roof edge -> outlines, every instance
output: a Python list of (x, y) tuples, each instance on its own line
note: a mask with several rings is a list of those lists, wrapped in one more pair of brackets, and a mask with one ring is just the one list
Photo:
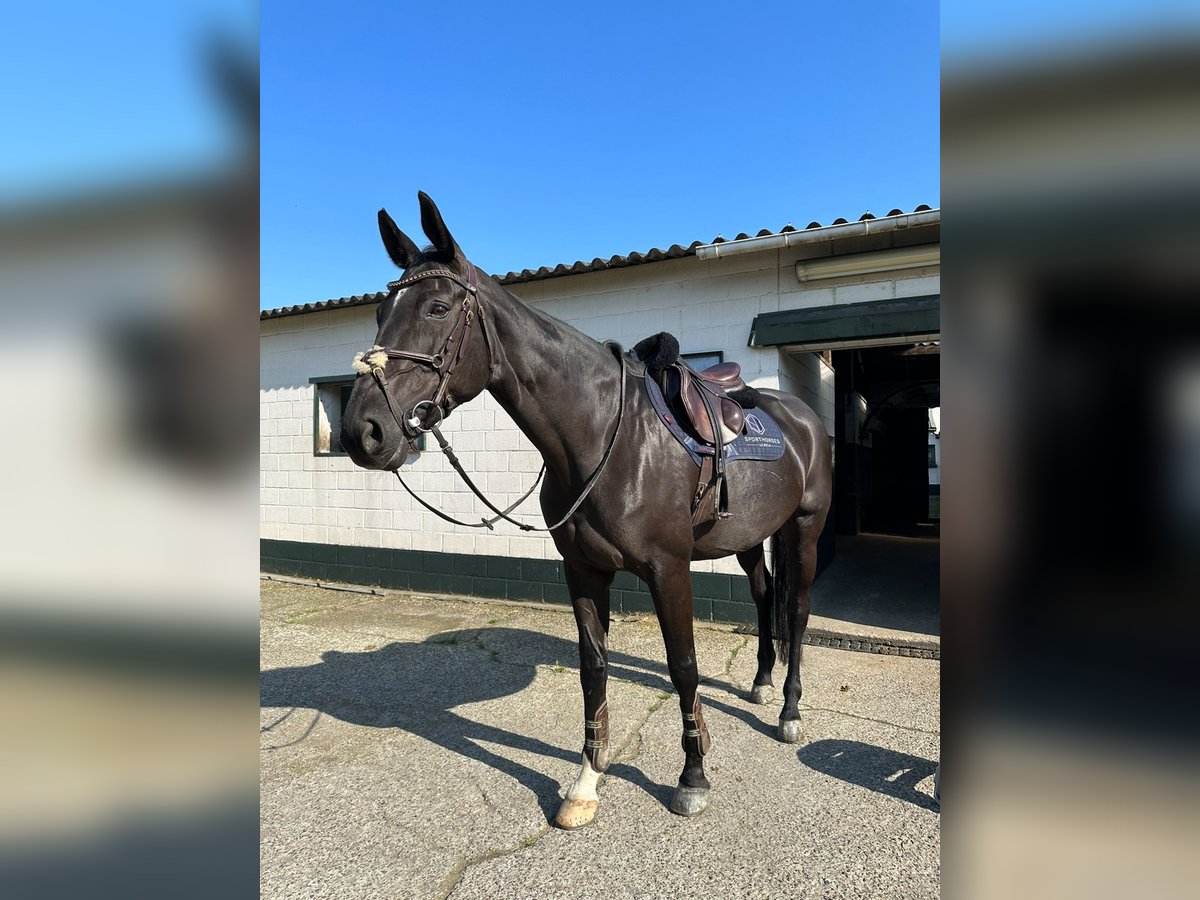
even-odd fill
[[(581, 260), (574, 263), (491, 275), (501, 285), (512, 285), (591, 272), (602, 271), (688, 257), (715, 258), (734, 254), (841, 238), (940, 223), (940, 209), (921, 204), (908, 214), (896, 208), (880, 218), (867, 211), (854, 223), (841, 218), (826, 226), (814, 221), (801, 231), (788, 223), (777, 233), (763, 228), (754, 237), (742, 232), (730, 241), (719, 235), (707, 243), (697, 240), (686, 246), (674, 244), (665, 250), (655, 247), (643, 253), (634, 251), (624, 256), (615, 255), (607, 259), (595, 258), (589, 262)], [(294, 305), (260, 311), (260, 321), (333, 309), (347, 308), (381, 302), (387, 295), (386, 291)]]

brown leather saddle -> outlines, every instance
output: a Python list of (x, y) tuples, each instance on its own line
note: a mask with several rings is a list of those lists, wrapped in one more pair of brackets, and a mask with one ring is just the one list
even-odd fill
[(694, 430), (707, 443), (715, 446), (718, 430), (725, 444), (732, 441), (745, 429), (745, 416), (742, 407), (726, 393), (746, 386), (740, 375), (741, 367), (737, 362), (719, 363), (702, 371), (693, 370), (682, 358), (673, 363), (678, 372), (680, 401)]
[(699, 473), (696, 490), (692, 500), (692, 523), (697, 526), (713, 519), (722, 519), (731, 517), (725, 473), (725, 446), (741, 435), (745, 427), (745, 409), (757, 406), (758, 394), (742, 380), (740, 363), (732, 362), (719, 363), (702, 371), (694, 370), (679, 354), (678, 341), (673, 335), (663, 332), (637, 343), (632, 352), (633, 357), (645, 363), (648, 376), (658, 384), (669, 407), (674, 410), (680, 421), (705, 447), (700, 454)]

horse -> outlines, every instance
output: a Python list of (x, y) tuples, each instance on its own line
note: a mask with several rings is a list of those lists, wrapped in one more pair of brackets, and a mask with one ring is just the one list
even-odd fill
[[(378, 212), (379, 232), (390, 260), (403, 272), (378, 306), (375, 346), (355, 359), (358, 376), (343, 414), (341, 441), (355, 465), (397, 473), (415, 439), (487, 389), (543, 457), (545, 478), (539, 496), (542, 513), (562, 562), (579, 636), (580, 678), (584, 702), (584, 740), (580, 770), (554, 820), (566, 830), (590, 824), (598, 810), (597, 784), (608, 766), (607, 645), (610, 587), (617, 571), (631, 572), (648, 586), (664, 639), (669, 675), (679, 697), (684, 765), (669, 809), (693, 817), (706, 808), (711, 787), (702, 762), (712, 745), (697, 691), (690, 562), (735, 556), (749, 580), (758, 620), (757, 670), (748, 699), (759, 705), (774, 701), (773, 671), (778, 655), (788, 665), (776, 737), (787, 744), (800, 741), (801, 647), (809, 616), (809, 590), (815, 574), (818, 540), (830, 506), (833, 460), (826, 432), (817, 414), (796, 396), (759, 388), (760, 407), (779, 424), (787, 446), (775, 462), (740, 462), (726, 468), (727, 488), (735, 514), (693, 526), (691, 506), (699, 478), (694, 460), (663, 425), (647, 397), (637, 362), (519, 299), (467, 259), (428, 194), (418, 192), (422, 228), (431, 243), (422, 250), (400, 230), (384, 208)], [(766, 567), (765, 542), (771, 541), (772, 571)]]

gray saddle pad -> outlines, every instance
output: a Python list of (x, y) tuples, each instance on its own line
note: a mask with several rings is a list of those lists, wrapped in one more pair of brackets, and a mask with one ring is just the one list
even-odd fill
[[(773, 461), (782, 457), (785, 447), (785, 440), (777, 423), (763, 409), (746, 409), (746, 430), (734, 440), (724, 446), (722, 455), (727, 463), (737, 460)], [(656, 381), (647, 375), (644, 380), (647, 393), (660, 420), (675, 438), (686, 448), (696, 464), (700, 464), (702, 455), (713, 456), (714, 448), (698, 441), (679, 425)]]

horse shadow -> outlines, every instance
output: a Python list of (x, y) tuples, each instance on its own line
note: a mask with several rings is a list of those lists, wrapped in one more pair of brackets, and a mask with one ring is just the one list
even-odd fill
[[(533, 736), (472, 720), (454, 711), (457, 707), (509, 697), (531, 686), (538, 667), (577, 660), (578, 650), (574, 642), (525, 630), (499, 627), (442, 632), (419, 642), (396, 642), (361, 652), (325, 651), (318, 664), (265, 670), (260, 675), (260, 704), (286, 711), (261, 731), (270, 733), (300, 709), (314, 709), (318, 714), (299, 737), (266, 746), (269, 753), (303, 742), (323, 714), (360, 726), (401, 729), (460, 755), (485, 764), (516, 780), (534, 794), (547, 821), (551, 821), (561, 800), (559, 782), (486, 746), (503, 747), (577, 764), (581, 757), (582, 727), (578, 746), (558, 747)], [(610, 651), (609, 677), (634, 682), (659, 691), (673, 692), (665, 664)], [(675, 786), (655, 784), (633, 765), (614, 762), (607, 773), (642, 788), (665, 806), (669, 803)], [(736, 693), (733, 686), (710, 677), (703, 683)], [(706, 696), (705, 703), (734, 714), (740, 712)]]
[(917, 791), (916, 785), (935, 773), (936, 763), (927, 759), (856, 741), (832, 739), (821, 739), (806, 745), (798, 750), (797, 755), (801, 763), (819, 772), (882, 794), (910, 802), (921, 808), (938, 811), (939, 807), (930, 795)]

